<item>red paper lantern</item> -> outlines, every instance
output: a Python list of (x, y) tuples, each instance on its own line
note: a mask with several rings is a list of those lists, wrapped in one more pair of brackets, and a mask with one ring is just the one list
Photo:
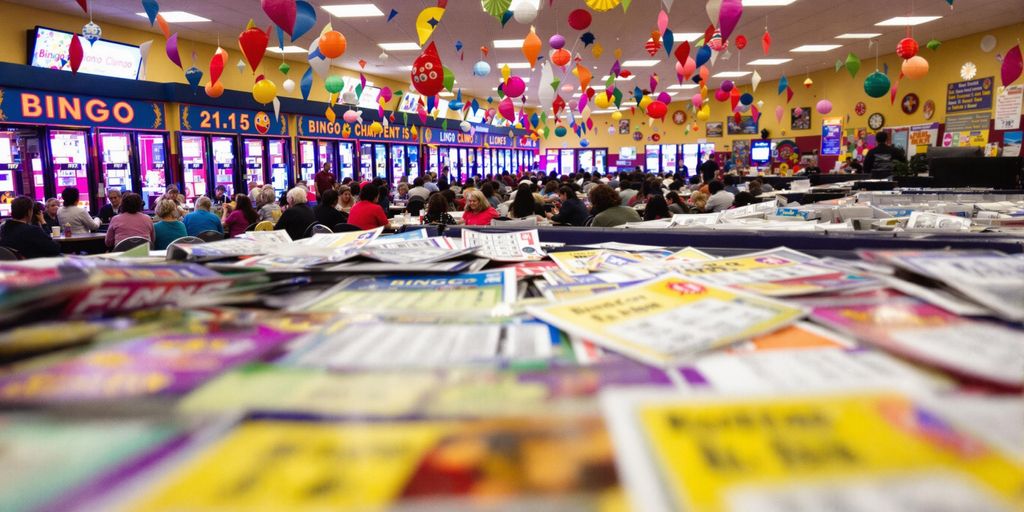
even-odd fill
[(745, 48), (748, 42), (746, 37), (743, 35), (738, 35), (735, 41), (737, 49), (741, 50)]
[(658, 119), (663, 119), (667, 113), (667, 106), (665, 103), (658, 101), (654, 101), (647, 105), (647, 113), (651, 118)]
[(571, 54), (567, 49), (562, 48), (552, 52), (551, 57), (551, 62), (558, 66), (566, 66), (570, 62), (571, 58)]
[(897, 55), (904, 60), (909, 59), (917, 54), (919, 49), (918, 43), (912, 38), (907, 37), (901, 40), (898, 44), (896, 50)]
[(569, 26), (576, 30), (583, 30), (590, 26), (592, 21), (592, 17), (590, 13), (583, 9), (576, 9), (569, 14), (568, 21)]

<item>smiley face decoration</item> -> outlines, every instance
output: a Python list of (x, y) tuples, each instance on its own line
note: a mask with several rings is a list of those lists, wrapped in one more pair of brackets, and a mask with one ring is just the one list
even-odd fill
[(444, 78), (442, 63), (436, 49), (435, 43), (431, 42), (424, 52), (415, 59), (412, 66), (411, 77), (412, 84), (417, 91), (425, 96), (434, 96), (441, 92), (443, 88)]

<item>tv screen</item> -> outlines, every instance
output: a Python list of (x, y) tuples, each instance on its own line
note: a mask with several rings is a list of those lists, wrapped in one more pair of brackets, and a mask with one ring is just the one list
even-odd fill
[(486, 112), (483, 108), (479, 108), (474, 111), (471, 107), (466, 114), (465, 120), (471, 123), (480, 123), (484, 122)]
[[(90, 45), (86, 40), (81, 40), (84, 51), (84, 58), (78, 72), (89, 74), (128, 79), (137, 79), (141, 62), (141, 55), (137, 46), (135, 46), (101, 39)], [(70, 71), (68, 52), (73, 33), (38, 26), (29, 32), (29, 66)]]
[(637, 155), (636, 147), (620, 147), (619, 158), (621, 160), (635, 160)]
[(359, 98), (357, 105), (362, 108), (373, 109), (377, 109), (379, 106), (377, 101), (380, 95), (381, 89), (373, 86), (366, 86), (363, 90)]
[(757, 141), (753, 141), (751, 147), (751, 155), (750, 159), (752, 163), (762, 165), (768, 163), (771, 158), (771, 145), (770, 141), (762, 140)]
[(398, 110), (401, 112), (413, 114), (417, 113), (417, 108), (420, 97), (418, 94), (406, 92), (402, 97)]

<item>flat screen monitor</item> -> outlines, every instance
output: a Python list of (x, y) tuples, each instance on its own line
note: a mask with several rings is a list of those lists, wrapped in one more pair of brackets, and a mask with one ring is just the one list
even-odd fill
[(637, 155), (636, 147), (621, 147), (619, 154), (619, 160), (627, 160), (631, 161), (636, 159)]
[(935, 180), (934, 186), (940, 188), (976, 187), (1008, 190), (1021, 188), (1022, 162), (1021, 157), (989, 157), (983, 158), (965, 157), (931, 158), (929, 165), (929, 173)]
[(771, 160), (771, 145), (770, 141), (764, 140), (756, 140), (751, 142), (751, 154), (750, 158), (751, 162), (757, 165), (765, 165)]
[(380, 95), (381, 89), (373, 86), (366, 86), (363, 90), (361, 95), (359, 98), (357, 105), (362, 108), (372, 109), (376, 110), (379, 106), (378, 103), (378, 99)]
[(483, 108), (479, 108), (474, 111), (471, 107), (466, 115), (465, 120), (471, 123), (483, 123), (485, 118), (486, 112)]
[[(83, 40), (84, 58), (78, 70), (81, 73), (136, 80), (140, 69), (141, 55), (137, 46), (100, 39), (91, 44)], [(73, 33), (38, 26), (28, 31), (29, 66), (70, 71), (68, 51)]]
[(414, 114), (417, 113), (417, 107), (420, 99), (420, 95), (413, 93), (405, 93), (400, 101), (398, 110), (401, 112)]

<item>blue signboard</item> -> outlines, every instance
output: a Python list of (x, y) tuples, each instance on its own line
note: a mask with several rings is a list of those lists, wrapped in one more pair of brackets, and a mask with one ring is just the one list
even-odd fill
[(213, 133), (221, 133), (251, 135), (288, 135), (287, 124), (283, 115), (275, 119), (272, 112), (256, 111), (197, 105), (179, 105), (179, 113), (182, 131)]
[(0, 88), (0, 121), (12, 123), (41, 124), (93, 127), (113, 127), (133, 129), (166, 130), (164, 103), (28, 90), (9, 88)]
[(946, 114), (983, 110), (992, 110), (993, 76), (984, 78), (947, 84)]
[(533, 139), (528, 136), (519, 137), (516, 143), (516, 147), (522, 149), (531, 149), (536, 150), (540, 148), (540, 143), (538, 139)]
[(822, 124), (820, 156), (839, 156), (842, 152), (843, 135), (842, 124), (842, 118), (832, 118), (823, 120)]
[(392, 124), (382, 129), (379, 133), (372, 133), (371, 124), (355, 123), (333, 122), (321, 117), (315, 117), (299, 116), (297, 120), (297, 134), (301, 137), (321, 137), (351, 139), (388, 142), (417, 143), (418, 131), (415, 127)]

